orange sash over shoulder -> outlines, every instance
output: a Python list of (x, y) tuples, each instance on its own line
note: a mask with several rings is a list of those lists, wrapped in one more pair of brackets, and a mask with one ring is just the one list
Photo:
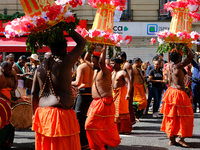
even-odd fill
[(185, 92), (175, 88), (169, 87), (165, 93), (163, 97), (163, 104), (161, 110), (161, 114), (162, 112), (164, 116), (161, 128), (161, 131), (163, 131), (167, 133), (168, 137), (170, 137), (174, 135), (180, 135), (183, 137), (190, 137), (192, 136), (193, 128), (193, 123), (194, 117), (192, 105), (188, 96)]
[(138, 110), (146, 109), (147, 105), (147, 101), (145, 92), (144, 88), (144, 84), (138, 83), (133, 83), (134, 89), (133, 100), (134, 102), (138, 102), (139, 106), (138, 105)]

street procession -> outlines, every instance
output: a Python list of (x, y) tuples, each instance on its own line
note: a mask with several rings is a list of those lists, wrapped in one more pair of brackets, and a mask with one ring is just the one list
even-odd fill
[(2, 0), (0, 8), (0, 150), (113, 150), (153, 150), (200, 149), (200, 23), (200, 0), (75, 0)]

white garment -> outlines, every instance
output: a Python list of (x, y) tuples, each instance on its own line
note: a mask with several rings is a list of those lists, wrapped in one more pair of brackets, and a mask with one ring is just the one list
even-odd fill
[(18, 87), (20, 88), (24, 88), (24, 80), (20, 79), (18, 79)]
[(18, 86), (15, 92), (16, 97), (21, 97), (26, 95), (26, 89), (24, 87), (24, 80), (20, 79), (18, 79)]

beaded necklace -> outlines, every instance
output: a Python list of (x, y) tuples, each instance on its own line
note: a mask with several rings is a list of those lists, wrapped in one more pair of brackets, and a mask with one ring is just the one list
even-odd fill
[(129, 61), (125, 61), (120, 67), (121, 67), (122, 70), (123, 68), (125, 63)]
[(54, 88), (53, 87), (51, 75), (51, 72), (54, 61), (55, 63), (55, 59), (60, 58), (58, 57), (54, 57), (50, 65), (50, 58), (47, 59), (47, 63), (48, 65), (47, 69), (47, 73), (43, 87), (41, 92), (39, 96), (39, 100), (41, 98), (44, 92), (46, 86), (47, 80), (49, 80), (51, 88), (53, 94), (56, 98), (56, 99), (59, 103), (64, 109), (71, 109), (74, 105), (74, 103), (72, 107), (65, 107), (65, 106), (61, 104), (60, 100), (56, 94)]

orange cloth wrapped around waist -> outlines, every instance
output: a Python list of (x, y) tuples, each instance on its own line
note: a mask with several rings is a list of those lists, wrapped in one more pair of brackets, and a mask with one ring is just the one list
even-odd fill
[(193, 108), (190, 100), (186, 92), (182, 91), (181, 90), (170, 87), (169, 87), (165, 93), (162, 100), (163, 101), (162, 110), (161, 108), (161, 113), (162, 113), (166, 116), (170, 117), (179, 116), (194, 116), (193, 112)]
[(163, 97), (163, 104), (161, 109), (161, 113), (164, 115), (161, 127), (161, 131), (163, 131), (167, 133), (168, 137), (170, 137), (174, 135), (176, 136), (181, 135), (181, 137), (191, 137), (193, 132), (193, 121), (194, 119), (193, 108), (189, 98), (186, 92), (170, 87), (169, 87), (165, 93)]
[[(11, 100), (11, 96), (10, 91), (13, 89), (11, 88), (3, 88), (2, 90), (1, 88), (1, 93), (5, 96), (10, 100)], [(11, 107), (11, 103), (6, 99), (6, 100), (9, 104)]]
[(115, 105), (116, 112), (115, 117), (119, 117), (119, 114), (125, 114), (129, 113), (129, 101), (125, 99), (127, 92), (127, 88), (125, 85), (122, 87), (118, 88), (115, 90), (113, 90), (113, 97)]
[(32, 129), (33, 130), (39, 133), (48, 137), (56, 137), (71, 136), (79, 133), (80, 131), (80, 129), (78, 121), (76, 117), (76, 115), (73, 109), (66, 110), (61, 108), (55, 107), (38, 107), (36, 110), (33, 122)]
[(115, 107), (113, 102), (113, 98), (111, 97), (102, 97), (104, 98), (95, 99), (92, 101), (88, 110), (87, 115), (88, 116), (85, 123), (85, 129), (88, 130), (105, 130), (111, 128), (113, 126), (115, 117)]
[(138, 102), (139, 106), (138, 105), (138, 110), (146, 109), (147, 105), (147, 101), (145, 92), (144, 88), (144, 84), (138, 83), (133, 83), (134, 89), (133, 100), (134, 102)]

